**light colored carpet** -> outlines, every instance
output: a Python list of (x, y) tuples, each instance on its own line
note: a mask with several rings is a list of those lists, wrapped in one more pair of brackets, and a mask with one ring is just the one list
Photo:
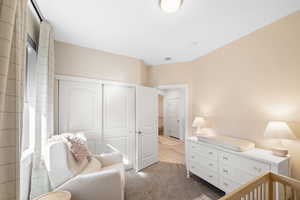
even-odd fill
[(182, 143), (180, 140), (172, 137), (166, 136), (161, 136), (160, 134), (159, 139), (159, 143), (165, 145), (177, 145)]
[(164, 162), (173, 163), (178, 163), (183, 164), (185, 163), (184, 148), (184, 143), (181, 141), (177, 139), (171, 137), (165, 136), (159, 136), (159, 157), (160, 161)]
[(224, 193), (197, 177), (193, 175), (190, 179), (186, 178), (186, 170), (184, 165), (175, 163), (160, 162), (147, 168), (140, 172), (131, 171), (126, 173), (126, 181), (125, 200), (215, 200), (221, 197)]

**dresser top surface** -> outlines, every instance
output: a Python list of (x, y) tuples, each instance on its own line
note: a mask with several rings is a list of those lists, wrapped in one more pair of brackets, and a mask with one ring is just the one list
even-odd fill
[(263, 162), (267, 162), (271, 164), (278, 164), (285, 161), (289, 159), (289, 156), (283, 157), (276, 156), (272, 154), (272, 151), (264, 149), (258, 148), (254, 148), (250, 150), (242, 152), (233, 151), (217, 145), (216, 144), (212, 144), (201, 141), (198, 140), (197, 137), (193, 136), (191, 137), (189, 137), (188, 140), (194, 142), (199, 143), (210, 146), (210, 147), (215, 148), (219, 150), (234, 154), (244, 157), (250, 158), (251, 159), (258, 160)]

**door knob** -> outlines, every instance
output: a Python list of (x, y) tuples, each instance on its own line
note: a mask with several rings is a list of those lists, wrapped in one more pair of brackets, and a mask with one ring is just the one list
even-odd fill
[(142, 132), (140, 131), (136, 132), (139, 134), (142, 134)]

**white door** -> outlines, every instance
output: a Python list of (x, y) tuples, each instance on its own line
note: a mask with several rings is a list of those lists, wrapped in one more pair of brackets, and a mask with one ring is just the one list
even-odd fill
[(101, 152), (100, 147), (101, 123), (101, 85), (95, 81), (95, 83), (75, 81), (68, 81), (60, 80), (59, 83), (59, 133), (70, 132), (84, 132), (86, 136), (88, 141), (87, 141), (89, 148), (93, 153), (97, 153)]
[(125, 159), (124, 160), (127, 168), (132, 168), (133, 163), (134, 159), (134, 150), (135, 144), (134, 140), (135, 134), (135, 87), (126, 86), (120, 85), (107, 84), (103, 84), (103, 141), (105, 144), (109, 144), (114, 148), (123, 153)]
[(136, 120), (137, 124), (136, 129), (136, 143), (137, 141), (136, 169), (140, 170), (158, 161), (158, 93), (156, 89), (142, 86), (137, 86), (136, 93)]
[(181, 130), (180, 121), (180, 98), (169, 98), (171, 99), (166, 99), (166, 114), (165, 112), (166, 117), (166, 121), (167, 123), (166, 128), (166, 132), (168, 136), (170, 136), (175, 137), (179, 139), (180, 137), (180, 128)]

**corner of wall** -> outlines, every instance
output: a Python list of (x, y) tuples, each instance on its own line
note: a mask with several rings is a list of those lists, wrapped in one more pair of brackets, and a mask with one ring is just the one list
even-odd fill
[(141, 62), (140, 66), (139, 70), (140, 68), (138, 80), (138, 84), (144, 85), (145, 86), (150, 86), (149, 77), (150, 73), (149, 75), (150, 71), (150, 66), (146, 65), (144, 61), (141, 60), (140, 62)]

